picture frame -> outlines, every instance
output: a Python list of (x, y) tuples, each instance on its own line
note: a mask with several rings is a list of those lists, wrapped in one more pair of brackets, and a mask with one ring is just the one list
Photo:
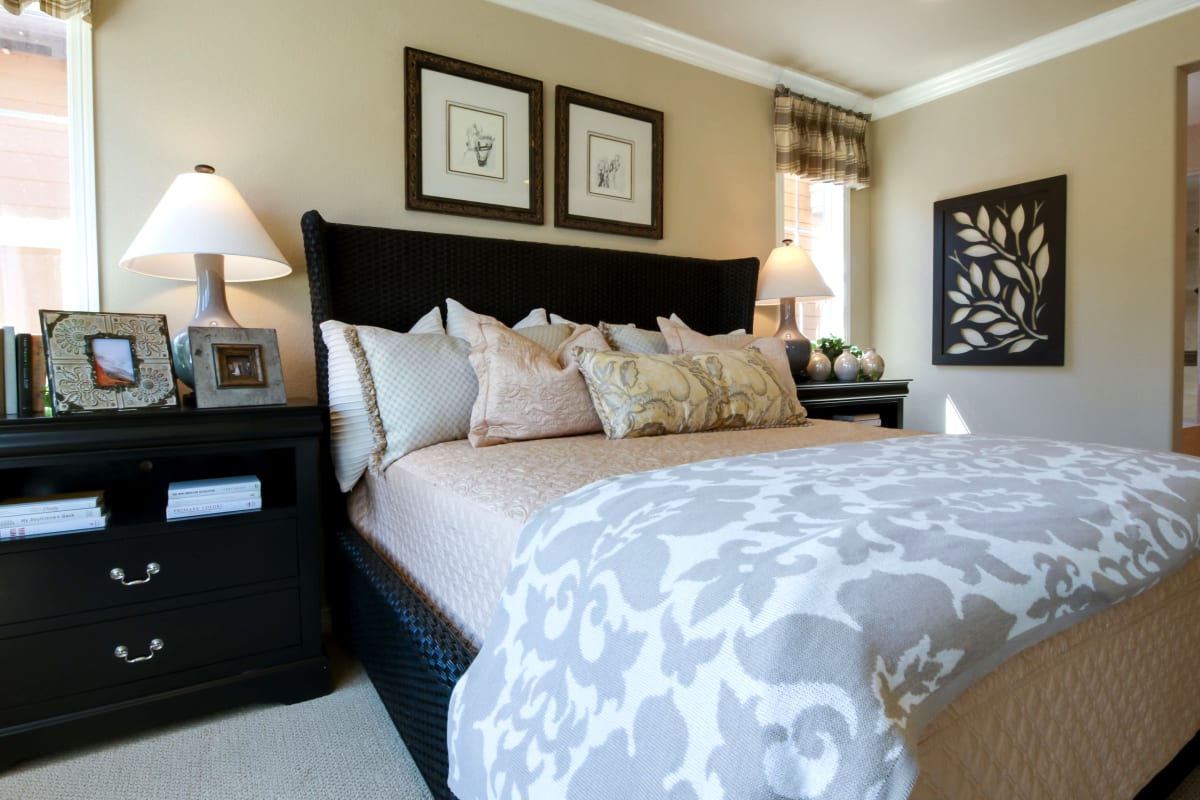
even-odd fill
[(51, 310), (42, 309), (39, 313), (45, 351), (47, 375), (50, 387), (52, 411), (55, 416), (88, 412), (110, 412), (178, 408), (179, 402), (167, 323), (165, 315)]
[(188, 327), (194, 374), (197, 408), (270, 405), (284, 404), (287, 400), (275, 329), (220, 327)]
[(940, 365), (1062, 366), (1065, 362), (1065, 295), (1067, 175), (1052, 177), (934, 202), (932, 364)]
[(663, 238), (663, 112), (560, 85), (555, 88), (555, 225), (559, 227), (659, 239)]
[(480, 217), (539, 225), (544, 223), (543, 154), (543, 86), (541, 81), (412, 48), (405, 48), (405, 119), (406, 209)]

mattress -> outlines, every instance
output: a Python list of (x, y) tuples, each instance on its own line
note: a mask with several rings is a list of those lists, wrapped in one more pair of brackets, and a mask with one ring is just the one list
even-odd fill
[(712, 432), (608, 441), (602, 434), (538, 440), (474, 449), (464, 440), (441, 443), (409, 453), (379, 475), (367, 473), (351, 493), (348, 503), (349, 518), (359, 532), (409, 580), (474, 648), (481, 643), (499, 596), (519, 530), (530, 515), (554, 499), (594, 481), (610, 476), (709, 459), (850, 441), (860, 441), (910, 435), (916, 432), (813, 419), (804, 427)]
[[(1200, 695), (1190, 686), (1193, 675), (1200, 674), (1200, 559), (1140, 596), (1019, 653), (958, 697), (926, 726), (917, 748), (921, 773), (912, 800), (1129, 799), (1161, 769), (1198, 730)], [(466, 442), (449, 442), (410, 453), (381, 475), (368, 475), (350, 495), (349, 512), (356, 527), (475, 648), (481, 643), (501, 589), (515, 540), (525, 520), (550, 500), (603, 477), (703, 459), (912, 433), (817, 420), (805, 428), (706, 433), (611, 442), (599, 435), (535, 441), (473, 450)]]

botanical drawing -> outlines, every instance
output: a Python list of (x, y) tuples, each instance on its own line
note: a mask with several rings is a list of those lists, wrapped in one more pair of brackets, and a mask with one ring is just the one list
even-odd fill
[[(954, 212), (953, 219), (963, 226), (955, 235), (969, 245), (960, 253), (952, 252), (948, 258), (960, 268), (953, 288), (946, 291), (948, 299), (957, 306), (949, 321), (963, 339), (946, 349), (949, 354), (965, 353), (974, 349), (985, 350), (1005, 349), (1011, 353), (1022, 352), (1038, 341), (1044, 341), (1049, 337), (1038, 325), (1045, 306), (1043, 288), (1050, 264), (1050, 243), (1045, 241), (1045, 225), (1038, 221), (1044, 202), (1033, 201), (1027, 223), (1025, 204), (1018, 204), (1010, 215), (1003, 202), (995, 207), (993, 217), (984, 205), (980, 205), (974, 220), (965, 212)], [(976, 259), (984, 260), (983, 268)]]

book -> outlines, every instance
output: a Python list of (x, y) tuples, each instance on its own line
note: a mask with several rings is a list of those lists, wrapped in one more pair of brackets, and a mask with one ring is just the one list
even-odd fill
[(228, 494), (236, 494), (252, 492), (261, 493), (261, 483), (257, 477), (252, 475), (239, 476), (171, 482), (168, 487), (168, 500), (174, 500), (178, 498), (201, 497)]
[(188, 506), (214, 502), (237, 503), (249, 500), (261, 500), (261, 493), (255, 489), (250, 491), (225, 493), (211, 495), (175, 498), (168, 498), (167, 508)]
[(32, 375), (32, 338), (30, 333), (17, 333), (15, 337), (17, 408), (17, 416), (26, 417), (32, 416), (32, 397), (31, 393)]
[(882, 421), (879, 413), (861, 413), (859, 414), (836, 414), (832, 415), (832, 419), (860, 424), (878, 426), (882, 426)]
[(107, 526), (108, 514), (103, 514), (97, 517), (72, 520), (64, 520), (19, 526), (6, 526), (0, 527), (0, 540), (16, 539), (53, 534), (102, 529)]
[(15, 333), (15, 329), (11, 326), (4, 326), (3, 331), (4, 393), (4, 413), (9, 416), (16, 416), (18, 405), (17, 399)]
[(44, 416), (46, 412), (45, 395), (45, 390), (47, 379), (44, 340), (41, 335), (33, 334), (31, 338), (31, 408), (32, 416)]
[(0, 517), (28, 513), (40, 513), (64, 511), (100, 506), (104, 493), (100, 491), (86, 491), (30, 497), (17, 497), (0, 501)]
[(77, 519), (86, 519), (101, 516), (105, 509), (101, 506), (73, 510), (46, 512), (29, 512), (18, 514), (8, 514), (0, 510), (0, 527), (8, 527), (56, 521), (63, 521)]
[(172, 520), (204, 516), (238, 513), (260, 510), (262, 506), (261, 497), (244, 497), (238, 500), (218, 499), (212, 499), (201, 502), (182, 505), (169, 505), (166, 509), (166, 520)]

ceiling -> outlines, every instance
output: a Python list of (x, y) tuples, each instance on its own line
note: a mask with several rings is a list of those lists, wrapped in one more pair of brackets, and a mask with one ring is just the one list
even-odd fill
[(781, 83), (794, 91), (871, 115), (878, 119), (1200, 7), (1198, 0), (829, 0), (487, 0), (768, 88)]
[(655, 23), (752, 57), (844, 87), (871, 98), (880, 97), (965, 66), (1125, 4), (1127, 0), (873, 0), (635, 0), (597, 0), (601, 4), (651, 20)]

